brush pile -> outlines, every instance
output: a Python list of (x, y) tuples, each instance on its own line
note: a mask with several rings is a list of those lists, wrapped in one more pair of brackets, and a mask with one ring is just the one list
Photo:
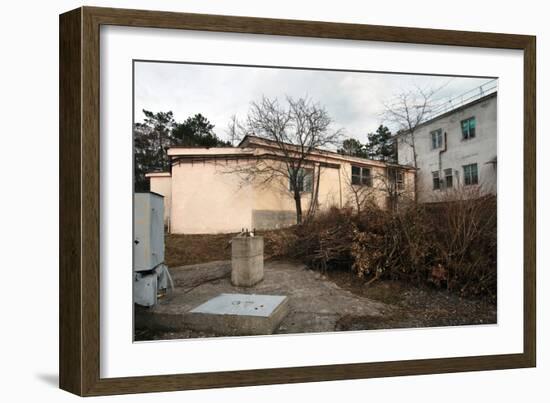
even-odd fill
[(481, 197), (474, 200), (470, 199), (430, 204), (412, 204), (401, 208), (397, 211), (382, 210), (374, 206), (362, 209), (360, 215), (351, 209), (334, 209), (318, 214), (301, 225), (283, 230), (265, 234), (266, 248), (270, 250), (272, 257), (296, 259), (303, 261), (312, 268), (325, 272), (331, 270), (352, 270), (360, 280), (371, 282), (381, 279), (397, 279), (419, 284), (426, 282), (466, 296), (474, 295), (496, 300), (496, 201), (494, 197)]

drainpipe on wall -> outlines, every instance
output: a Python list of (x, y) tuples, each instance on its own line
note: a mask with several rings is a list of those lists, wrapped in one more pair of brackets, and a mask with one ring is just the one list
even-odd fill
[[(442, 176), (441, 173), (443, 172), (442, 163), (442, 154), (447, 151), (447, 134), (445, 131), (443, 134), (443, 150), (442, 148), (439, 152), (438, 161), (439, 167), (439, 172), (440, 184)], [(441, 189), (441, 184), (440, 187)]]

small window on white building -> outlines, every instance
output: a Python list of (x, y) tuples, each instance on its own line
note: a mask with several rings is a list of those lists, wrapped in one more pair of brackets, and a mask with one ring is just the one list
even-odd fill
[(436, 130), (431, 132), (431, 148), (433, 149), (437, 149), (441, 148), (443, 144), (442, 141), (442, 129), (438, 129)]
[(366, 167), (352, 166), (351, 169), (351, 179), (352, 185), (355, 185), (372, 187), (372, 181), (371, 168)]
[(476, 122), (475, 117), (472, 117), (461, 121), (462, 137), (465, 140), (473, 138), (476, 136)]
[(440, 190), (441, 188), (440, 174), (439, 171), (434, 171), (432, 172), (433, 184), (433, 190)]
[(474, 185), (478, 184), (478, 167), (477, 163), (473, 164), (465, 165), (463, 166), (464, 176), (464, 184), (467, 185)]
[(453, 172), (451, 168), (449, 168), (444, 170), (445, 180), (445, 186), (447, 189), (453, 187)]

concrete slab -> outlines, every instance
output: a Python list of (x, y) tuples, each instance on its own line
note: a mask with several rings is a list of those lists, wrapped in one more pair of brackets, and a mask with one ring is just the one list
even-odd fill
[(222, 293), (193, 309), (185, 315), (184, 321), (190, 329), (202, 332), (210, 332), (222, 335), (261, 335), (272, 334), (289, 312), (287, 296), (275, 295), (241, 294)]
[(159, 300), (158, 304), (151, 308), (135, 307), (135, 327), (141, 329), (148, 329), (153, 332), (164, 332), (162, 337), (173, 338), (215, 337), (228, 334), (224, 331), (196, 331), (188, 325), (187, 319), (194, 323), (196, 319), (189, 312), (221, 294), (237, 293), (251, 295), (287, 296), (288, 313), (273, 333), (278, 334), (291, 334), (313, 332), (331, 332), (335, 330), (337, 321), (344, 316), (365, 316), (380, 317), (391, 311), (391, 306), (353, 294), (349, 291), (342, 289), (316, 272), (307, 269), (303, 264), (281, 261), (266, 261), (264, 268), (264, 280), (251, 287), (236, 287), (231, 284), (231, 261), (221, 261), (204, 264), (169, 268), (176, 286), (174, 292)]

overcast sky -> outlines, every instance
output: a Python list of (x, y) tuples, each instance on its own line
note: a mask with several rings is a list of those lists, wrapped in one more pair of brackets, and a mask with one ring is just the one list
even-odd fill
[(135, 119), (142, 122), (144, 109), (156, 112), (173, 111), (176, 121), (180, 122), (197, 113), (204, 114), (215, 126), (214, 131), (220, 138), (227, 139), (226, 130), (230, 118), (234, 113), (241, 121), (246, 118), (251, 101), (260, 100), (262, 96), (277, 97), (282, 100), (288, 95), (296, 98), (307, 96), (323, 105), (334, 122), (334, 129), (343, 128), (347, 137), (353, 137), (365, 142), (367, 133), (375, 131), (382, 119), (383, 102), (398, 93), (416, 86), (426, 89), (443, 87), (436, 96), (441, 103), (490, 81), (488, 78), (469, 78), (357, 72), (322, 71), (249, 67), (147, 62), (135, 62)]

